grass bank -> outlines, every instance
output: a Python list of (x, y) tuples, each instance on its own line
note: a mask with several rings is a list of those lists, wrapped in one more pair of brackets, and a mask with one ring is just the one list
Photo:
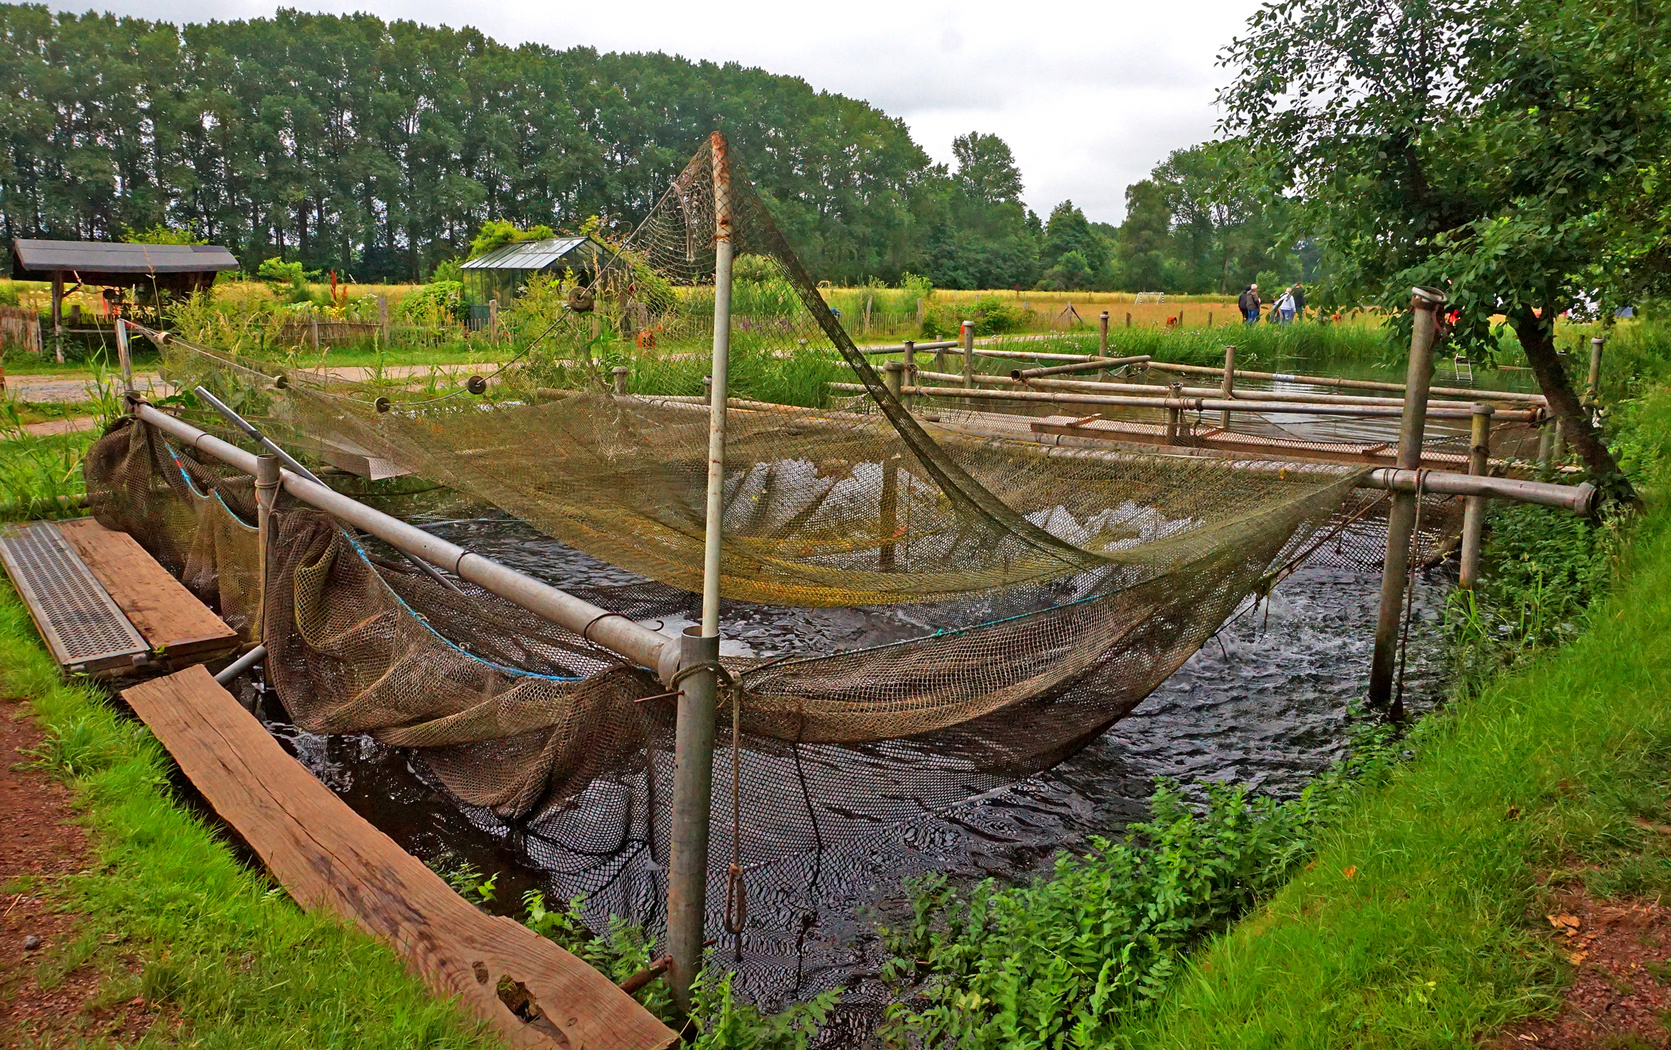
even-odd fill
[(47, 892), (79, 916), (75, 939), (39, 964), (58, 974), (89, 965), (105, 973), (100, 999), (116, 1003), (139, 996), (161, 1015), (145, 1045), (210, 1047), (321, 1046), (364, 1048), (483, 1048), (500, 1045), (448, 1003), (434, 999), (387, 948), (328, 918), (304, 913), (264, 876), (241, 865), (219, 833), (178, 803), (171, 786), (172, 764), (147, 730), (119, 716), (105, 696), (90, 686), (64, 683), (38, 642), (26, 612), (10, 585), (0, 586), (0, 714), (12, 718), (25, 703), (46, 736), (40, 759), (75, 790), (93, 855), (86, 869), (54, 887), (12, 884), (4, 892)]

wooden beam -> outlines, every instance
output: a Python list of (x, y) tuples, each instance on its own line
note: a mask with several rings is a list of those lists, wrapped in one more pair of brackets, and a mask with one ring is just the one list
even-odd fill
[(152, 652), (179, 661), (186, 658), (201, 660), (232, 652), (240, 645), (238, 635), (156, 561), (128, 534), (107, 529), (90, 517), (59, 523), (59, 531), (145, 640)]
[(280, 747), (267, 730), (200, 666), (127, 689), (122, 695), (164, 745), (196, 788), (262, 859), (291, 896), (305, 908), (330, 911), (391, 946), (438, 995), (456, 998), (515, 1046), (591, 1050), (663, 1050), (676, 1042), (677, 1035), (594, 968), (511, 919), (484, 914), (325, 787)]

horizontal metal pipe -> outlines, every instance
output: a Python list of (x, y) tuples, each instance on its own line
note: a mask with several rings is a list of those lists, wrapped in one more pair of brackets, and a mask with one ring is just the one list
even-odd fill
[[(1337, 387), (1384, 390), (1404, 392), (1405, 384), (1391, 382), (1251, 371), (1237, 367), (1236, 378), (1260, 379)], [(1481, 400), (1502, 401), (1522, 401), (1538, 404), (1545, 403), (1544, 395), (1519, 392), (1440, 387), (1430, 387), (1430, 392)], [(1150, 362), (1149, 369), (1200, 375), (1222, 375), (1223, 367), (1190, 365), (1165, 362)]]
[[(1216, 398), (1184, 398), (1125, 395), (1099, 395), (1040, 391), (971, 389), (959, 387), (934, 387), (908, 386), (901, 389), (902, 394), (915, 396), (1062, 404), (1082, 404), (1192, 411), (1222, 411), (1268, 414), (1296, 414), (1372, 418), (1399, 418), (1403, 410), (1395, 406), (1356, 405), (1326, 405), (1268, 402), (1228, 401)], [(1430, 409), (1429, 418), (1471, 419), (1471, 407)], [(1541, 410), (1498, 412), (1498, 419), (1523, 421), (1542, 418)], [(831, 383), (830, 388), (846, 392), (861, 392), (867, 389), (860, 384)]]
[(249, 670), (266, 655), (267, 650), (264, 644), (258, 644), (214, 676), (215, 681), (222, 685), (227, 685)]
[[(879, 355), (905, 352), (905, 345), (872, 345), (858, 348), (861, 353), (868, 355)], [(948, 341), (922, 342), (914, 344), (913, 349), (918, 351), (947, 349), (961, 346), (955, 339)]]
[(1151, 360), (1150, 354), (1115, 358), (1093, 358), (1088, 361), (1045, 367), (1012, 370), (1010, 378), (1016, 380), (1027, 380), (1051, 375), (1073, 373), (1120, 366), (1135, 363), (1143, 363)]
[[(294, 497), (390, 544), (396, 549), (440, 567), (558, 625), (578, 633), (590, 641), (654, 671), (666, 682), (677, 669), (677, 642), (640, 625), (622, 613), (613, 613), (364, 505), (325, 486), (285, 470), (281, 476), (283, 488)], [(140, 419), (193, 448), (248, 474), (255, 474), (257, 457), (142, 402), (136, 412)]]
[[(1036, 379), (1027, 382), (1028, 388), (1090, 393), (1113, 392), (1140, 393), (1158, 396), (1170, 392), (1191, 396), (1216, 397), (1226, 400), (1271, 401), (1305, 404), (1356, 404), (1402, 406), (1403, 398), (1238, 389), (1232, 398), (1224, 398), (1221, 388), (1179, 386), (1170, 388), (1151, 384), (1059, 379)], [(975, 384), (1010, 388), (1019, 381), (999, 375), (978, 375), (974, 377)], [(962, 377), (954, 374), (919, 370), (918, 379), (961, 382)], [(1438, 407), (1472, 408), (1472, 401), (1436, 400), (1429, 403)]]

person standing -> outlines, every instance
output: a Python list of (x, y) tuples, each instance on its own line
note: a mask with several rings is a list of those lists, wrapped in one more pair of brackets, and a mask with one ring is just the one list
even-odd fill
[(1241, 294), (1238, 300), (1238, 306), (1244, 318), (1244, 324), (1255, 324), (1259, 321), (1262, 302), (1258, 293), (1258, 285), (1254, 283), (1247, 286)]
[(1290, 290), (1290, 294), (1293, 300), (1295, 313), (1296, 318), (1303, 319), (1306, 303), (1306, 299), (1303, 287), (1300, 283), (1296, 282)]
[(1280, 323), (1284, 325), (1291, 323), (1295, 315), (1295, 304), (1291, 290), (1287, 290), (1282, 294), (1274, 305), (1274, 312), (1280, 314)]

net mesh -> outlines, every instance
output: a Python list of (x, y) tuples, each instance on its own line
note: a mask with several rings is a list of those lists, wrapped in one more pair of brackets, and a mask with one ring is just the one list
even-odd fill
[[(732, 231), (740, 256), (732, 325), (736, 375), (777, 376), (813, 360), (815, 379), (859, 377), (870, 410), (735, 402), (726, 431), (722, 587), (728, 616), (746, 618), (752, 606), (857, 607), (896, 618), (901, 641), (845, 649), (785, 638), (777, 653), (722, 657), (735, 682), (738, 778), (722, 732), (714, 785), (716, 813), (741, 800), (740, 817), (717, 820), (712, 849), (788, 893), (834, 850), (862, 853), (869, 837), (1060, 761), (1123, 717), (1296, 556), (1378, 557), (1374, 497), (1353, 493), (1360, 471), (1340, 465), (1274, 466), (1188, 456), (1102, 454), (1008, 440), (916, 419), (857, 350), (739, 172), (731, 171)], [(651, 673), (467, 583), (450, 590), (319, 512), (279, 500), (264, 560), (255, 534), (252, 484), (124, 419), (96, 443), (86, 463), (91, 506), (102, 524), (129, 532), (246, 636), (268, 644), (267, 676), (298, 726), (316, 733), (364, 733), (405, 749), (483, 825), (521, 841), (563, 892), (593, 894), (595, 913), (654, 919), (664, 892), (674, 707)], [(694, 613), (702, 566), (709, 415), (701, 397), (671, 391), (613, 392), (606, 365), (625, 346), (673, 374), (688, 360), (699, 370), (713, 334), (714, 155), (705, 147), (638, 232), (585, 288), (557, 285), (574, 308), (557, 312), (541, 349), (494, 373), (485, 393), (437, 389), (408, 377), (350, 380), (289, 369), (282, 385), (264, 380), (283, 366), (175, 350), (168, 364), (178, 385), (201, 382), (298, 451), (373, 455), (502, 509), (611, 568), (607, 582), (571, 591), (636, 619)]]

